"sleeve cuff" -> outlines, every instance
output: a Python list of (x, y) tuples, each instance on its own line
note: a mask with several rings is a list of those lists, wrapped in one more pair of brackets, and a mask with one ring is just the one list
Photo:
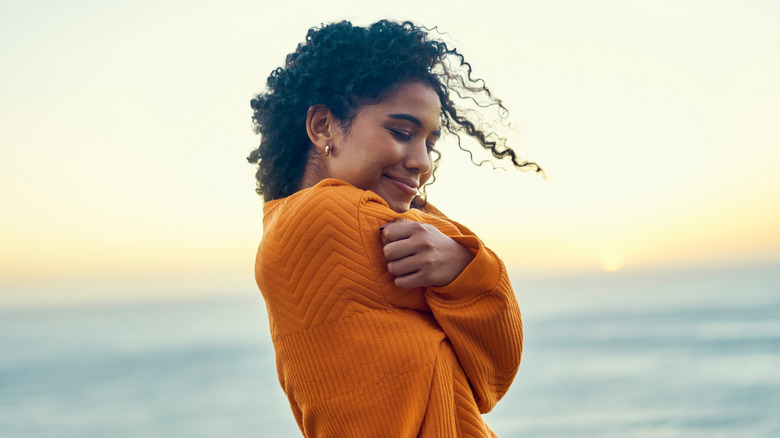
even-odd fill
[(453, 304), (466, 302), (496, 288), (501, 275), (501, 264), (498, 258), (488, 249), (482, 243), (477, 237), (473, 236), (450, 237), (473, 252), (475, 257), (456, 279), (448, 284), (441, 286), (431, 286), (428, 293), (429, 297)]

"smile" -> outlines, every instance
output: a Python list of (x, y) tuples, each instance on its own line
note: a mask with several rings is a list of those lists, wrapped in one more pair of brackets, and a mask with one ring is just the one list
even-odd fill
[(412, 198), (417, 195), (417, 189), (419, 185), (416, 181), (408, 178), (393, 177), (383, 174), (382, 177), (386, 178), (393, 186), (397, 188), (403, 193), (407, 195)]

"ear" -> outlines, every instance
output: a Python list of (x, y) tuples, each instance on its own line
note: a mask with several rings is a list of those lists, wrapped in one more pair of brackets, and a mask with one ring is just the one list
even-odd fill
[(313, 145), (324, 153), (326, 146), (332, 143), (335, 132), (336, 124), (335, 118), (328, 108), (324, 105), (319, 104), (312, 106), (308, 109), (306, 123), (307, 133)]

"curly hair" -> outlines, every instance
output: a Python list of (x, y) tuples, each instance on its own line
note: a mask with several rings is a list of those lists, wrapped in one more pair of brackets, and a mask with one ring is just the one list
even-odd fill
[[(286, 57), (285, 65), (274, 70), (267, 79), (267, 92), (261, 93), (251, 100), (255, 130), (261, 137), (260, 146), (251, 152), (247, 160), (258, 165), (256, 191), (267, 201), (287, 197), (297, 191), (305, 168), (311, 143), (305, 126), (308, 108), (317, 104), (325, 105), (347, 130), (362, 106), (379, 102), (399, 84), (417, 81), (430, 85), (440, 98), (442, 110), (441, 119), (442, 130), (455, 135), (460, 148), (472, 154), (461, 145), (461, 133), (470, 136), (497, 159), (509, 159), (516, 168), (542, 170), (536, 163), (520, 160), (515, 151), (506, 146), (506, 139), (482, 128), (479, 109), (496, 106), (501, 120), (506, 119), (508, 113), (501, 100), (493, 96), (482, 80), (473, 78), (471, 66), (458, 51), (441, 41), (429, 38), (429, 29), (407, 22), (400, 23), (382, 20), (365, 27), (353, 26), (350, 22), (344, 21), (310, 29), (304, 42)], [(476, 106), (476, 110), (456, 107), (452, 97)]]

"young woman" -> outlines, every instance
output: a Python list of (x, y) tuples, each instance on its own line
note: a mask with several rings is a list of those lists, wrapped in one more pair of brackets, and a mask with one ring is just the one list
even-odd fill
[(482, 418), (508, 390), (519, 365), (522, 347), (522, 325), (518, 307), (503, 263), (466, 228), (444, 216), (420, 196), (435, 170), (434, 148), (443, 131), (471, 136), (498, 158), (509, 158), (515, 166), (539, 170), (535, 163), (519, 162), (514, 152), (495, 140), (454, 106), (453, 97), (474, 99), (504, 109), (481, 82), (471, 79), (469, 65), (458, 52), (411, 23), (397, 23), (384, 20), (362, 28), (343, 21), (310, 30), (305, 40), (267, 80), (267, 90), (251, 102), (261, 143), (248, 160), (258, 164), (258, 192), (264, 199), (263, 235), (256, 262), (256, 278), (267, 305), (280, 383), (290, 402), (297, 423), (306, 437), (495, 437)]

